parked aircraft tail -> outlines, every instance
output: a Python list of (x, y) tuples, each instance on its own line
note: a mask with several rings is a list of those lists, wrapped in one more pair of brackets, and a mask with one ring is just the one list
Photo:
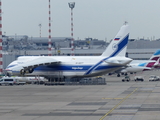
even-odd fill
[(127, 45), (129, 36), (129, 26), (126, 21), (122, 27), (121, 27), (119, 31), (115, 37), (111, 42), (104, 52), (103, 52), (101, 56), (107, 56), (111, 57), (118, 56), (125, 56), (126, 54)]
[[(138, 65), (140, 66), (144, 66), (150, 68), (158, 68), (160, 65), (160, 50), (157, 50), (150, 58), (148, 62), (145, 62)], [(145, 68), (144, 70), (146, 70)]]
[(150, 60), (155, 60), (157, 62), (154, 64), (154, 68), (160, 68), (160, 49), (158, 50), (151, 56)]
[(160, 49), (158, 50), (151, 56), (150, 60), (154, 60), (157, 61), (160, 57)]

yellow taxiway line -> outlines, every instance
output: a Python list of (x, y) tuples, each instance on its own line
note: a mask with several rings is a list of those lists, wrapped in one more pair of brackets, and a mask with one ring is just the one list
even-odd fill
[(104, 99), (115, 99), (113, 100), (120, 99), (124, 99), (122, 98), (101, 98)]
[(129, 94), (124, 98), (116, 105), (109, 111), (103, 116), (98, 120), (102, 120), (108, 115), (115, 109), (120, 105), (128, 98), (136, 91), (139, 89), (137, 88)]

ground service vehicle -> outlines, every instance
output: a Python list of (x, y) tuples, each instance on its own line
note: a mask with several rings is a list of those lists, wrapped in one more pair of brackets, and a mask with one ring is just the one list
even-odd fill
[(130, 81), (130, 77), (129, 76), (125, 76), (122, 80), (122, 82), (126, 82), (125, 81), (129, 82)]
[(24, 82), (20, 81), (13, 77), (4, 77), (0, 79), (0, 85), (23, 85), (27, 82)]
[(160, 77), (155, 75), (151, 75), (149, 78), (149, 81), (159, 81), (160, 79)]
[(144, 81), (144, 77), (142, 76), (135, 76), (134, 80), (137, 81), (142, 81), (143, 82)]
[(7, 78), (4, 77), (0, 79), (0, 85), (11, 85), (15, 84), (16, 80), (14, 78), (6, 77)]

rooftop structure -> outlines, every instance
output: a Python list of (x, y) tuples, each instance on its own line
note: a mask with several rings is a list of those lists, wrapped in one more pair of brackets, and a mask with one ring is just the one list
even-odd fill
[[(48, 45), (48, 38), (46, 37), (41, 37), (41, 39), (38, 37), (29, 37), (26, 35), (18, 35), (14, 36), (3, 36), (3, 53), (13, 54), (18, 55), (47, 55)], [(134, 39), (130, 39), (128, 44), (127, 53), (128, 51), (128, 56), (134, 59), (148, 59), (152, 53), (153, 54), (156, 51), (154, 50), (160, 49), (160, 40), (158, 39), (153, 41), (149, 40), (144, 40), (140, 39), (138, 40)], [(109, 43), (103, 40), (100, 40), (91, 38), (87, 38), (83, 40), (75, 40), (74, 44), (75, 54), (76, 55), (101, 55), (101, 54), (107, 46)], [(72, 38), (70, 37), (52, 37), (51, 42), (51, 51), (53, 55), (70, 55), (71, 47), (71, 42)]]

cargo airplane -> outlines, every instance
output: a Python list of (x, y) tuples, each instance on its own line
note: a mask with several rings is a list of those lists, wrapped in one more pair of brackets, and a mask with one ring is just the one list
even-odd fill
[(37, 75), (51, 78), (55, 78), (58, 76), (73, 78), (74, 77), (92, 77), (106, 74), (110, 72), (112, 72), (124, 66), (125, 66), (133, 60), (125, 57), (128, 42), (129, 34), (129, 26), (125, 21), (125, 24), (121, 27), (119, 31), (115, 37), (108, 46), (101, 56), (23, 56), (19, 57), (14, 61), (7, 66), (6, 70), (8, 74), (17, 75), (19, 76), (24, 75), (32, 76)]

